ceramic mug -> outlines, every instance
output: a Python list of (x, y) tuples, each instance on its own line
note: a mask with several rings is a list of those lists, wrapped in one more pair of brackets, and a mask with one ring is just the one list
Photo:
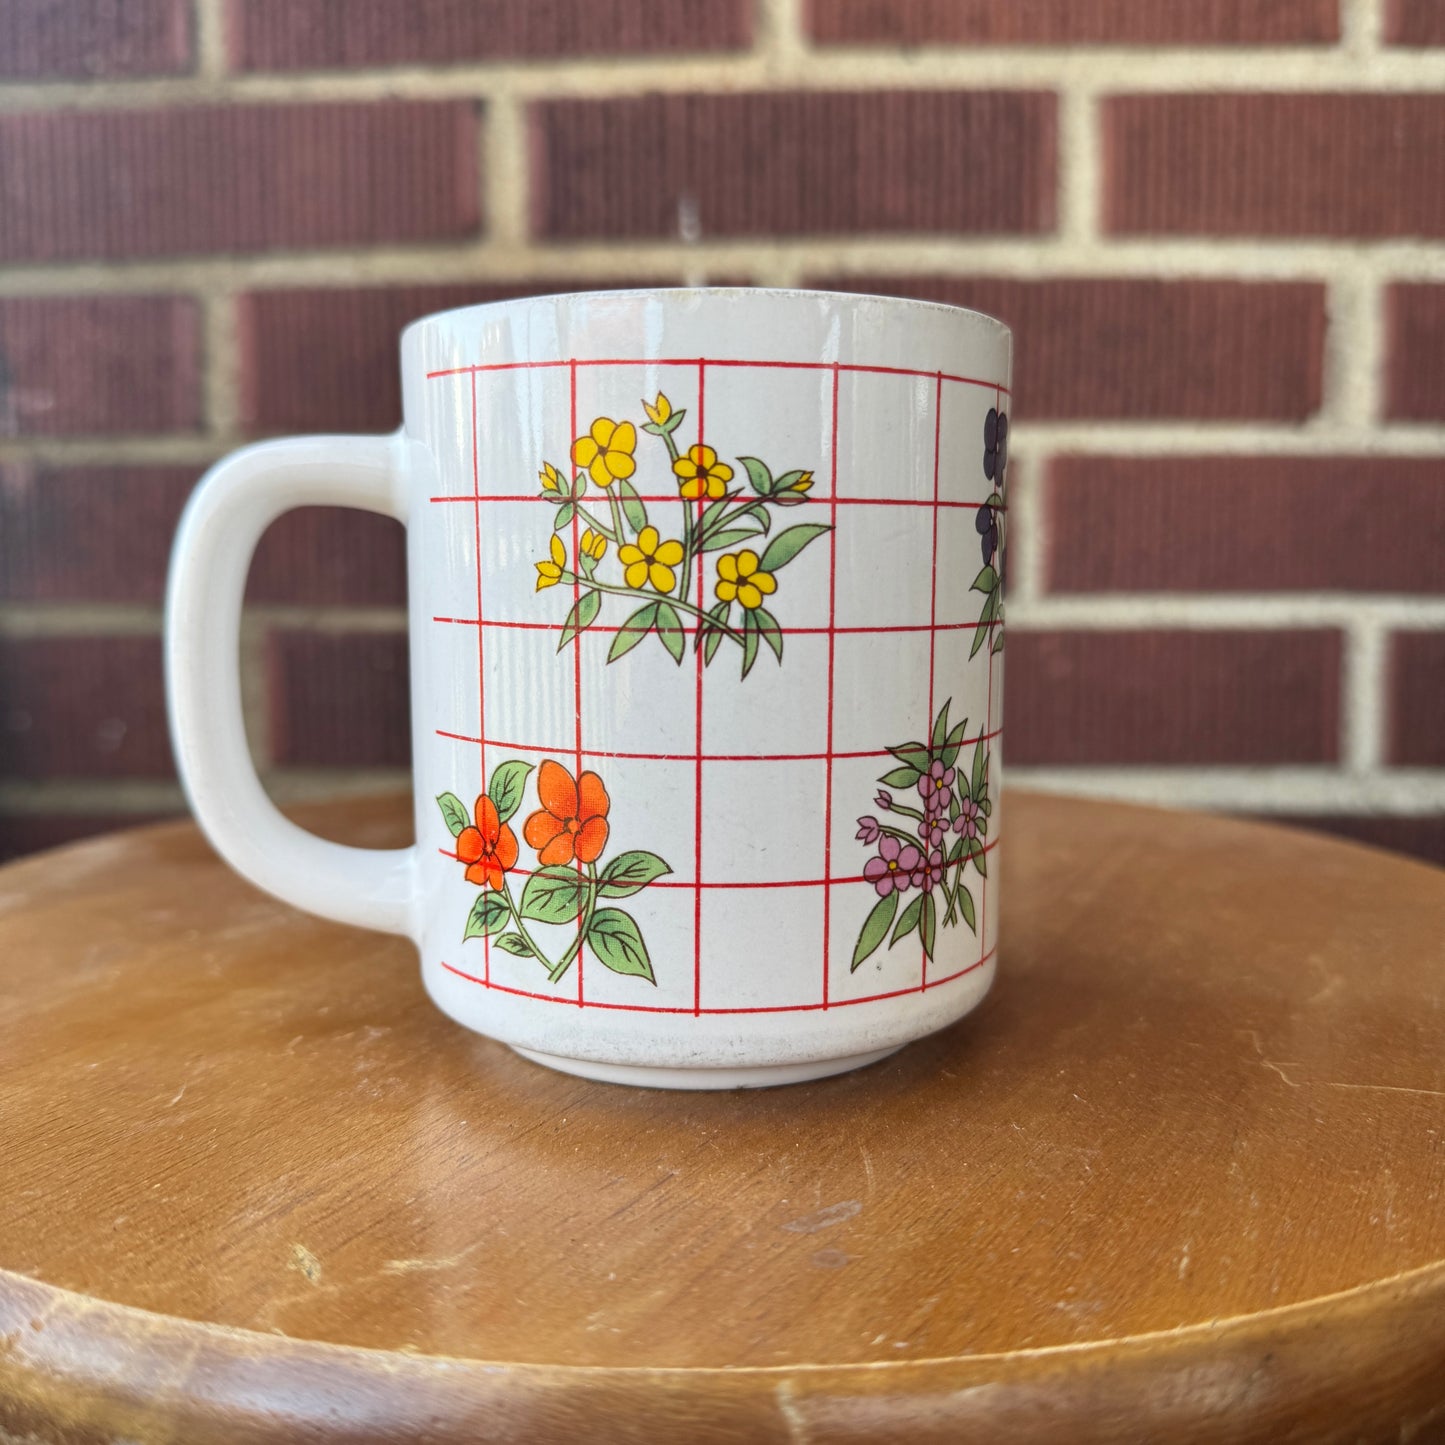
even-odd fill
[[(800, 291), (695, 289), (546, 296), (453, 310), (412, 323), (400, 342), (405, 424), (391, 437), (306, 437), (251, 445), (212, 467), (189, 504), (176, 543), (168, 592), (167, 661), (174, 750), (195, 815), (219, 852), (250, 881), (304, 910), (414, 939), (431, 999), (456, 1020), (550, 1066), (597, 1079), (689, 1089), (765, 1085), (817, 1077), (869, 1063), (969, 1012), (992, 981), (997, 936), (1003, 557), (1011, 338), (1003, 324), (976, 313), (918, 301)], [(347, 848), (307, 834), (275, 810), (251, 767), (242, 720), (237, 643), (246, 570), (261, 531), (289, 507), (348, 505), (399, 518), (407, 527), (416, 846), (396, 851)]]

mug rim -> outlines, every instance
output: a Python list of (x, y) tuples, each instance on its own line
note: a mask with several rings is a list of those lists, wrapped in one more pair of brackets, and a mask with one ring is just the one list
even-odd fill
[(735, 300), (752, 297), (794, 300), (818, 300), (853, 303), (863, 307), (878, 305), (928, 311), (984, 322), (1011, 342), (1012, 328), (998, 317), (976, 309), (927, 299), (868, 292), (835, 291), (826, 289), (748, 286), (662, 286), (656, 287), (606, 288), (577, 291), (541, 291), (445, 309), (415, 318), (400, 330), (403, 341), (412, 331), (433, 323), (530, 302), (565, 299), (573, 301), (678, 297), (685, 296)]

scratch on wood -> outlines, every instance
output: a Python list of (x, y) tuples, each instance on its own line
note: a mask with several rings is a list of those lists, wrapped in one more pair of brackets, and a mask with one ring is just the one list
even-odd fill
[(856, 1217), (862, 1211), (862, 1203), (858, 1200), (848, 1200), (821, 1208), (809, 1214), (784, 1223), (781, 1228), (789, 1232), (802, 1233), (814, 1233)]
[(806, 1419), (795, 1398), (791, 1381), (785, 1379), (778, 1384), (775, 1391), (775, 1398), (779, 1411), (788, 1427), (788, 1438), (792, 1445), (808, 1445), (810, 1433)]
[(322, 1268), (319, 1259), (308, 1249), (299, 1242), (292, 1245), (292, 1259), (290, 1267), (298, 1271), (313, 1285), (319, 1285), (322, 1275)]

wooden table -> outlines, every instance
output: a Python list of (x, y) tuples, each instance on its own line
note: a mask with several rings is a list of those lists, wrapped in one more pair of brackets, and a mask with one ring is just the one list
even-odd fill
[[(95, 841), (0, 871), (0, 1440), (279, 1441), (855, 1442), (1354, 1441), (1445, 1437), (1445, 873), (1333, 841), (1234, 821), (1016, 794), (1009, 805), (1001, 976), (988, 1002), (962, 1024), (862, 1073), (763, 1093), (659, 1095), (549, 1073), (452, 1024), (426, 1003), (408, 944), (314, 921), (252, 892), (181, 824)], [(405, 838), (405, 808), (353, 802), (319, 814), (333, 835), (380, 845)]]

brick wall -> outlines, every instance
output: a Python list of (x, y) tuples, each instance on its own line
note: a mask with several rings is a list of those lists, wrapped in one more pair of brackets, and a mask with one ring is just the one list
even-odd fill
[[(0, 7), (0, 844), (17, 852), (178, 807), (163, 726), (158, 636), (165, 550), (184, 495), (205, 464), (251, 436), (294, 430), (390, 428), (399, 419), (393, 340), (403, 322), (436, 308), (542, 289), (711, 280), (823, 285), (940, 297), (1001, 313), (1018, 331), (1008, 704), (1011, 777), (1073, 790), (1289, 816), (1445, 861), (1445, 7), (1430, 0), (430, 0), (15, 0)], [(255, 569), (244, 637), (248, 721), (267, 782), (283, 797), (402, 782), (407, 758), (400, 532), (377, 518), (305, 511), (269, 534)]]

